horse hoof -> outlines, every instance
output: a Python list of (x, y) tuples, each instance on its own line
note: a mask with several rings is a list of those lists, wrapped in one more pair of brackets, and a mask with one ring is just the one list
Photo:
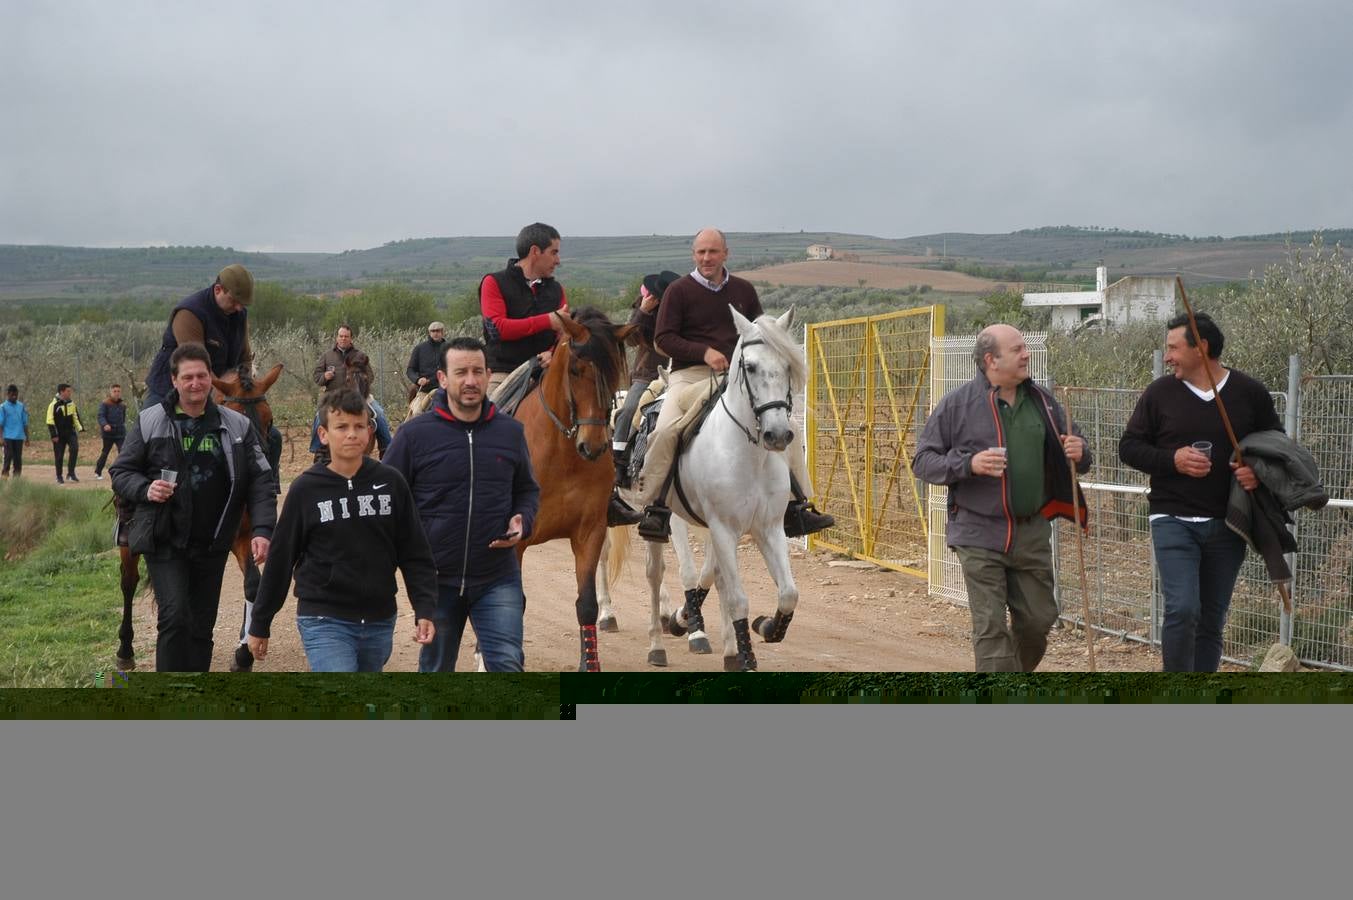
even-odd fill
[(703, 655), (712, 653), (712, 647), (707, 637), (703, 636), (692, 638), (688, 641), (688, 645), (690, 652)]
[(619, 631), (617, 620), (613, 617), (606, 617), (598, 620), (596, 626), (598, 631), (611, 633), (615, 633)]
[(130, 658), (116, 657), (116, 664), (118, 671), (130, 671), (135, 670), (137, 664), (134, 658)]
[(657, 667), (666, 667), (668, 664), (667, 655), (665, 649), (649, 650), (647, 661), (649, 665)]
[(680, 637), (687, 633), (687, 629), (678, 620), (678, 616), (673, 616), (669, 619), (667, 627), (669, 632), (672, 636)]
[(765, 640), (769, 641), (770, 622), (770, 617), (766, 616), (757, 616), (752, 623), (752, 630), (759, 635)]
[(723, 668), (725, 672), (736, 672), (741, 671), (740, 659), (736, 656), (725, 656), (723, 659)]

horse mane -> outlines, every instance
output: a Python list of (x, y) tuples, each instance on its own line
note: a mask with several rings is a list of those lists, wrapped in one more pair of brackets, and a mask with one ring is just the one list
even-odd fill
[(582, 344), (571, 343), (572, 352), (581, 358), (588, 360), (597, 368), (598, 376), (601, 380), (603, 396), (610, 397), (621, 385), (621, 381), (628, 375), (624, 347), (611, 336), (615, 325), (603, 311), (591, 306), (576, 310), (572, 315), (573, 320), (589, 329), (590, 338)]
[(802, 348), (793, 338), (787, 329), (781, 327), (775, 317), (764, 313), (753, 322), (766, 344), (788, 362), (791, 386), (795, 392), (803, 390), (807, 381), (807, 367)]

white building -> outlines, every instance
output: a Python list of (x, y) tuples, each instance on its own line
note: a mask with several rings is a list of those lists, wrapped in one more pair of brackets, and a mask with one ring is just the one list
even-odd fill
[(807, 247), (807, 257), (811, 260), (831, 260), (834, 256), (834, 251), (831, 246), (823, 244), (814, 244)]
[(1101, 265), (1096, 271), (1096, 289), (1092, 291), (1039, 293), (1024, 293), (1023, 307), (1051, 307), (1050, 330), (1070, 331), (1088, 321), (1103, 321), (1106, 325), (1117, 326), (1139, 321), (1167, 321), (1175, 314), (1175, 278), (1170, 276), (1126, 276), (1111, 285), (1107, 284), (1107, 268)]

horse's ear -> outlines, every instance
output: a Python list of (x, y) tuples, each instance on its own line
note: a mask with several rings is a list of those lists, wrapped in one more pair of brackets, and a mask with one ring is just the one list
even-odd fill
[(276, 363), (263, 378), (256, 382), (261, 387), (264, 393), (271, 388), (284, 369), (283, 363)]
[(735, 308), (731, 306), (729, 308), (733, 316), (734, 322), (740, 336), (745, 338), (755, 333), (755, 327), (752, 322), (748, 319)]
[(633, 324), (627, 324), (613, 328), (612, 335), (615, 341), (618, 343), (628, 340), (631, 344), (638, 345), (640, 334), (638, 326)]
[(581, 343), (585, 343), (590, 337), (590, 333), (586, 326), (581, 324), (569, 317), (561, 317), (569, 340)]
[(794, 308), (792, 304), (787, 311), (776, 320), (778, 326), (787, 331), (791, 331), (794, 320)]
[(229, 396), (232, 382), (224, 381), (214, 376), (213, 375), (212, 380), (213, 387), (223, 396)]

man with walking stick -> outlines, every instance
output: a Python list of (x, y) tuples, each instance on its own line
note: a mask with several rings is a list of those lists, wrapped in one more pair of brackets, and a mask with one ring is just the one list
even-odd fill
[(1237, 442), (1256, 431), (1283, 429), (1268, 388), (1254, 378), (1219, 363), (1225, 340), (1221, 330), (1207, 313), (1197, 313), (1195, 327), (1186, 313), (1168, 321), (1163, 362), (1171, 372), (1151, 383), (1142, 394), (1120, 440), (1121, 461), (1150, 475), (1150, 530), (1164, 601), (1161, 641), (1164, 671), (1217, 672), (1222, 654), (1224, 628), (1232, 594), (1246, 550), (1244, 540), (1228, 528), (1225, 519), (1233, 479), (1249, 492), (1258, 487), (1257, 475), (1232, 452)]
[(1050, 519), (1079, 517), (1085, 523), (1084, 501), (1078, 498), (1071, 470), (1086, 473), (1092, 464), (1088, 446), (1077, 428), (1068, 435), (1065, 412), (1050, 393), (1029, 378), (1029, 354), (1020, 331), (1009, 325), (995, 323), (978, 334), (973, 356), (978, 372), (971, 381), (943, 396), (926, 423), (913, 458), (913, 473), (924, 481), (949, 487), (946, 543), (956, 552), (963, 569), (972, 620), (976, 671), (1034, 671), (1046, 652), (1047, 635), (1059, 616), (1054, 594)]

